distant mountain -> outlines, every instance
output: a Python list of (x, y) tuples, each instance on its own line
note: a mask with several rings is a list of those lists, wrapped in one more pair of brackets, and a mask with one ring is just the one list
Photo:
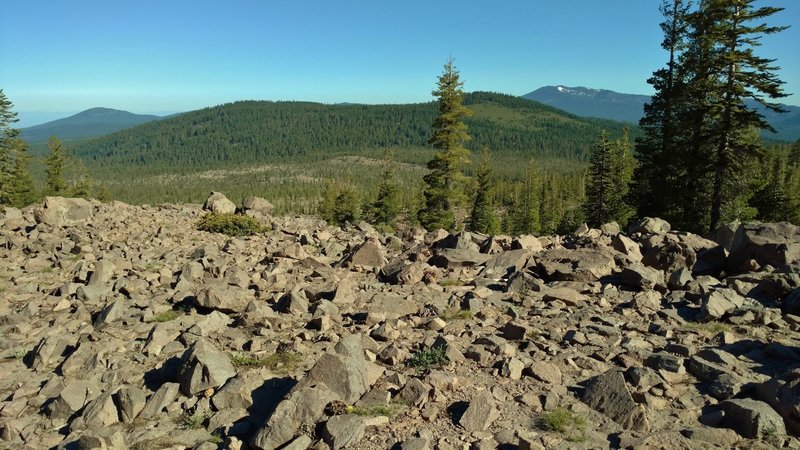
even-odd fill
[[(544, 86), (521, 97), (540, 102), (582, 117), (595, 117), (637, 123), (643, 114), (643, 106), (650, 100), (649, 96), (643, 95), (619, 93), (614, 91), (581, 87)], [(764, 132), (762, 136), (772, 139), (791, 141), (800, 139), (800, 107), (787, 105), (782, 105), (787, 112), (782, 114), (767, 110), (752, 100), (749, 105), (760, 111), (771, 125), (776, 129), (777, 133)]]
[[(188, 170), (259, 164), (272, 161), (296, 161), (350, 152), (380, 150), (391, 147), (406, 149), (429, 149), (428, 142), (437, 108), (435, 103), (388, 105), (371, 105), (351, 104), (329, 105), (307, 102), (241, 101), (194, 111), (148, 123), (77, 144), (73, 147), (75, 154), (94, 164), (109, 167), (134, 167), (151, 170)], [(581, 118), (540, 103), (508, 95), (484, 92), (465, 94), (464, 102), (475, 114), (466, 121), (473, 139), (467, 145), (477, 152), (485, 145), (493, 152), (520, 155), (523, 161), (532, 157), (583, 162), (602, 128), (613, 134), (619, 134), (625, 124), (604, 119)]]
[(21, 129), (22, 138), (33, 144), (46, 142), (52, 134), (63, 140), (85, 139), (104, 135), (136, 126), (145, 123), (161, 119), (161, 117), (153, 115), (143, 115), (107, 108), (98, 107), (89, 109), (69, 117), (26, 128)]

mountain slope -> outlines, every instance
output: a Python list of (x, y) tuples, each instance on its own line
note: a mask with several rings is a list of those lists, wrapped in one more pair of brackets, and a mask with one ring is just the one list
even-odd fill
[[(643, 105), (651, 100), (649, 96), (643, 95), (620, 93), (608, 90), (579, 87), (544, 86), (521, 97), (540, 102), (582, 117), (596, 117), (637, 123), (643, 114)], [(751, 100), (747, 104), (761, 113), (778, 133), (764, 131), (763, 136), (770, 139), (774, 139), (792, 141), (800, 139), (800, 107), (787, 105), (782, 105), (787, 113), (776, 113), (765, 108), (756, 102)]]
[[(294, 161), (323, 158), (338, 153), (371, 151), (391, 147), (404, 149), (426, 148), (432, 121), (437, 113), (436, 103), (396, 105), (366, 105), (354, 104), (332, 105), (302, 102), (242, 101), (195, 111), (149, 123), (76, 145), (75, 153), (93, 164), (101, 166), (132, 166), (158, 171), (191, 170), (279, 161)], [(474, 150), (486, 145), (494, 152), (517, 153), (525, 157), (552, 158), (584, 161), (601, 129), (607, 129), (614, 134), (619, 133), (625, 124), (606, 120), (580, 118), (539, 103), (504, 94), (479, 92), (466, 95), (465, 102), (476, 114), (467, 122), (473, 139), (468, 145)]]
[(31, 143), (37, 143), (46, 142), (50, 136), (54, 135), (63, 140), (81, 139), (101, 136), (145, 123), (160, 119), (157, 115), (142, 115), (114, 109), (97, 107), (89, 109), (69, 117), (26, 128), (21, 129), (22, 138)]

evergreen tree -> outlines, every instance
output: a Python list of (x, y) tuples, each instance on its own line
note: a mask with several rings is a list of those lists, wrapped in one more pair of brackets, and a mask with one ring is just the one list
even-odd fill
[(29, 163), (30, 157), (27, 153), (27, 145), (22, 139), (15, 139), (15, 149), (14, 166), (11, 178), (12, 205), (19, 208), (27, 206), (38, 201), (38, 196), (29, 169)]
[(682, 51), (686, 48), (689, 23), (687, 19), (691, 5), (689, 0), (664, 0), (660, 8), (664, 20), (660, 25), (665, 37), (661, 45), (669, 54), (667, 66), (654, 72), (648, 82), (655, 89), (655, 93), (644, 107), (644, 115), (639, 124), (643, 132), (642, 137), (636, 140), (636, 158), (638, 162), (633, 179), (633, 189), (630, 196), (640, 217), (649, 216), (662, 216), (673, 220), (681, 203), (675, 201), (678, 185), (679, 168), (683, 163), (680, 153), (681, 147), (676, 139), (679, 132), (676, 117), (686, 92), (685, 87), (685, 75), (678, 63)]
[(515, 235), (530, 234), (540, 234), (540, 219), (539, 214), (540, 204), (539, 199), (540, 185), (539, 172), (538, 167), (535, 161), (531, 160), (528, 165), (523, 180), (516, 193), (515, 200), (511, 207), (509, 212), (510, 220), (510, 232)]
[(475, 176), (476, 180), (476, 191), (468, 224), (468, 230), (486, 234), (493, 234), (497, 232), (498, 225), (492, 201), (491, 166), (490, 153), (487, 147), (482, 148), (482, 159)]
[(13, 105), (11, 101), (6, 97), (2, 89), (0, 89), (0, 208), (4, 205), (10, 205), (14, 202), (13, 195), (13, 182), (12, 175), (15, 169), (14, 154), (19, 131), (11, 126), (18, 121), (16, 112), (12, 111)]
[(621, 199), (616, 197), (618, 184), (615, 178), (615, 157), (612, 143), (608, 139), (607, 133), (603, 130), (591, 154), (589, 176), (586, 187), (586, 201), (584, 205), (584, 210), (587, 222), (591, 227), (596, 227), (614, 220), (618, 207), (617, 203)]
[(565, 199), (561, 199), (561, 194), (558, 185), (554, 176), (550, 175), (545, 182), (542, 183), (540, 209), (539, 214), (542, 234), (553, 234), (557, 232), (559, 224), (564, 214), (564, 207)]
[(50, 150), (50, 154), (45, 160), (45, 166), (46, 178), (45, 182), (44, 195), (49, 196), (63, 196), (69, 194), (69, 188), (65, 179), (65, 172), (69, 157), (68, 150), (60, 140), (56, 136), (51, 136), (48, 143), (48, 147)]
[(93, 194), (93, 185), (94, 183), (85, 165), (81, 159), (75, 158), (74, 163), (72, 186), (70, 192), (71, 197), (90, 198)]
[(384, 161), (384, 169), (381, 175), (381, 180), (378, 187), (377, 195), (374, 202), (368, 206), (368, 219), (371, 223), (392, 227), (401, 209), (401, 205), (399, 195), (399, 189), (395, 178), (395, 174), (393, 166), (393, 156), (392, 152), (387, 152)]
[(612, 206), (614, 210), (613, 215), (615, 221), (620, 225), (625, 226), (630, 218), (634, 215), (635, 210), (627, 202), (630, 185), (636, 165), (636, 161), (633, 156), (631, 148), (628, 128), (624, 128), (622, 138), (615, 141), (611, 148), (612, 164), (612, 179), (614, 183), (614, 196), (615, 202)]
[(442, 228), (447, 229), (454, 229), (457, 225), (454, 209), (459, 205), (463, 197), (463, 186), (465, 178), (461, 171), (462, 167), (469, 163), (469, 152), (464, 146), (465, 142), (470, 139), (463, 119), (472, 115), (470, 110), (463, 105), (463, 85), (451, 58), (444, 67), (443, 73), (438, 79), (438, 88), (432, 93), (438, 100), (438, 114), (433, 123), (433, 134), (429, 141), (430, 145), (439, 150), (427, 164), (429, 171), (424, 177), (426, 185), (424, 193), (425, 204), (418, 214), (421, 225), (428, 229)]
[[(726, 193), (724, 189), (726, 182), (746, 160), (753, 157), (760, 150), (760, 143), (746, 138), (745, 134), (753, 127), (773, 130), (761, 114), (754, 110), (748, 109), (744, 102), (747, 98), (753, 98), (768, 109), (781, 111), (778, 105), (768, 100), (786, 97), (781, 88), (782, 82), (776, 73), (779, 68), (773, 65), (774, 60), (756, 56), (754, 50), (762, 36), (779, 32), (787, 28), (768, 26), (760, 21), (783, 9), (771, 7), (754, 7), (755, 0), (707, 0), (702, 2), (699, 13), (711, 19), (713, 25), (706, 37), (718, 50), (710, 62), (711, 70), (719, 74), (719, 99), (713, 106), (718, 115), (709, 139), (714, 146), (714, 160), (712, 205), (709, 229), (713, 232), (719, 225)], [(752, 25), (755, 20), (760, 23)]]

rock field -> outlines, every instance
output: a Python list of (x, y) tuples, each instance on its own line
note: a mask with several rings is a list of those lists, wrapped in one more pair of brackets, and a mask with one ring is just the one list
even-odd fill
[[(729, 225), (711, 239), (672, 230), (664, 220), (646, 219), (624, 233), (613, 223), (597, 229), (582, 228), (567, 236), (491, 236), (407, 228), (383, 235), (365, 223), (343, 229), (310, 217), (271, 217), (268, 201), (250, 197), (243, 208), (270, 227), (270, 231), (247, 238), (197, 231), (203, 205), (141, 206), (49, 197), (40, 205), (0, 213), (0, 449), (375, 449), (659, 449), (800, 448), (800, 228), (786, 223)], [(218, 194), (203, 207), (223, 211), (236, 206)]]

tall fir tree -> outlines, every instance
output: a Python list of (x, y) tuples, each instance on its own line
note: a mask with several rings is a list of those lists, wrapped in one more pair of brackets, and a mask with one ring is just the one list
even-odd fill
[(618, 208), (617, 203), (620, 199), (616, 197), (617, 183), (615, 179), (616, 171), (615, 153), (612, 142), (608, 139), (607, 133), (604, 129), (600, 134), (599, 139), (591, 152), (589, 174), (586, 186), (586, 201), (584, 205), (584, 211), (587, 223), (594, 227), (613, 221)]
[(492, 173), (490, 153), (488, 147), (482, 148), (482, 156), (481, 163), (477, 170), (475, 177), (476, 181), (476, 190), (469, 219), (467, 228), (468, 230), (486, 234), (493, 234), (497, 232), (498, 228), (498, 224), (492, 200)]
[(65, 173), (69, 159), (69, 151), (62, 142), (56, 136), (51, 136), (48, 143), (50, 153), (45, 160), (45, 167), (46, 177), (45, 182), (44, 195), (49, 196), (60, 196), (69, 195), (69, 187), (65, 179)]
[(615, 221), (620, 225), (625, 226), (630, 218), (634, 215), (635, 211), (633, 207), (628, 203), (629, 186), (632, 181), (633, 175), (636, 165), (636, 161), (632, 152), (629, 134), (629, 129), (626, 127), (623, 131), (623, 136), (614, 142), (611, 148), (612, 155), (612, 179), (614, 183), (614, 196), (616, 203), (612, 206), (614, 210), (613, 215)]
[(12, 175), (15, 170), (14, 154), (19, 131), (12, 126), (18, 121), (16, 112), (13, 111), (13, 103), (7, 98), (2, 89), (0, 89), (0, 207), (13, 204), (13, 182)]
[(11, 177), (12, 205), (19, 208), (27, 206), (39, 200), (29, 168), (29, 163), (30, 157), (27, 153), (27, 144), (21, 139), (15, 139), (15, 146), (14, 168)]
[(530, 234), (539, 234), (541, 230), (539, 213), (540, 209), (540, 196), (539, 198), (541, 180), (538, 166), (535, 160), (530, 160), (523, 179), (516, 192), (514, 202), (511, 206), (509, 213), (510, 227), (511, 233), (515, 235)]
[(395, 176), (393, 152), (387, 151), (383, 160), (384, 167), (375, 200), (367, 208), (367, 218), (372, 223), (392, 227), (401, 209), (401, 203), (399, 195), (399, 189)]
[(462, 167), (469, 163), (469, 152), (463, 145), (470, 139), (464, 119), (473, 113), (463, 103), (463, 84), (451, 58), (445, 65), (443, 73), (439, 76), (437, 89), (432, 93), (438, 100), (438, 114), (433, 123), (433, 134), (429, 141), (430, 145), (438, 151), (427, 164), (429, 171), (423, 178), (426, 185), (424, 191), (425, 203), (417, 215), (423, 228), (432, 229), (440, 228), (453, 230), (458, 226), (455, 210), (463, 201), (465, 177), (462, 172)]
[(70, 191), (70, 196), (89, 199), (93, 194), (93, 188), (94, 182), (86, 166), (81, 159), (75, 158), (73, 161), (73, 168), (72, 185)]
[(746, 106), (745, 99), (753, 98), (768, 109), (781, 112), (780, 106), (771, 101), (786, 96), (781, 87), (783, 83), (777, 76), (778, 67), (773, 65), (775, 60), (756, 56), (754, 49), (759, 46), (761, 37), (783, 31), (786, 27), (766, 25), (763, 20), (783, 9), (771, 7), (755, 7), (755, 0), (704, 0), (698, 14), (708, 16), (713, 24), (707, 37), (718, 50), (710, 62), (711, 69), (719, 75), (719, 93), (713, 106), (718, 119), (712, 128), (709, 140), (714, 145), (712, 206), (709, 228), (713, 232), (720, 223), (724, 200), (732, 192), (725, 192), (725, 183), (748, 159), (752, 159), (760, 149), (759, 140), (747, 139), (746, 135), (752, 128), (773, 130), (761, 113)]

